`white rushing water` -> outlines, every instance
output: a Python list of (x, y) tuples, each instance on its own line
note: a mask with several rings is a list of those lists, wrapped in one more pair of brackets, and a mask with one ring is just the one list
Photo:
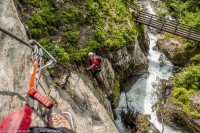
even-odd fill
[[(159, 59), (162, 53), (158, 52), (160, 51), (153, 50), (153, 47), (156, 46), (156, 40), (163, 35), (159, 34), (155, 35), (148, 31), (148, 35), (150, 40), (150, 46), (148, 58), (149, 59), (148, 70), (148, 74), (144, 74), (132, 87), (130, 91), (126, 93), (128, 98), (128, 105), (143, 114), (147, 114), (151, 116), (150, 122), (151, 122), (161, 133), (163, 128), (162, 123), (158, 121), (158, 119), (156, 115), (156, 108), (154, 111), (152, 106), (162, 97), (161, 91), (160, 80), (163, 79), (168, 79), (171, 77), (173, 77), (172, 73), (172, 69), (173, 65), (170, 61), (160, 62)], [(120, 133), (124, 133), (126, 131), (125, 130), (119, 116), (119, 111), (120, 111), (122, 107), (126, 107), (126, 104), (125, 93), (121, 93), (120, 100), (118, 107), (116, 109), (117, 119), (115, 122)], [(168, 126), (164, 125), (164, 133), (180, 133), (180, 131), (176, 131)], [(156, 14), (155, 13), (152, 6), (151, 6), (149, 2), (146, 2), (145, 4), (149, 13), (154, 14)]]

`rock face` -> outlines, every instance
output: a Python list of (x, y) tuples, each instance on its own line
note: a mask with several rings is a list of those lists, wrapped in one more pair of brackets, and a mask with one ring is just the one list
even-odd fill
[[(61, 90), (61, 89), (54, 84), (50, 79), (47, 72), (43, 74), (45, 83), (49, 84), (49, 88), (46, 92), (46, 94), (52, 101), (56, 101), (55, 103), (56, 107), (64, 111), (67, 111), (71, 113), (73, 117), (74, 121), (75, 129), (76, 132), (91, 133), (97, 132), (102, 133), (116, 133), (117, 131), (113, 122), (113, 117), (111, 113), (110, 115), (107, 111), (97, 98), (93, 92), (95, 87), (94, 87), (90, 81), (86, 85), (85, 81), (79, 75), (75, 73), (71, 73), (69, 79), (68, 77), (67, 89), (66, 91)], [(68, 90), (72, 92), (69, 96), (66, 92)], [(44, 83), (43, 81), (41, 82), (45, 85), (42, 87), (47, 88)], [(39, 90), (42, 92), (42, 89)], [(54, 88), (56, 87), (57, 89)]]
[(158, 48), (160, 52), (164, 53), (171, 62), (175, 65), (181, 65), (185, 64), (187, 59), (186, 60), (186, 55), (185, 55), (183, 46), (175, 39), (170, 38), (166, 38), (164, 39), (160, 39), (157, 43)]
[(147, 68), (148, 62), (147, 58), (141, 48), (136, 38), (136, 41), (132, 43), (132, 45), (126, 47), (114, 53), (111, 53), (110, 55), (110, 59), (112, 63), (112, 65), (114, 69), (120, 76), (121, 77), (129, 77), (135, 75), (139, 75), (144, 73), (147, 72)]
[(189, 117), (188, 115), (183, 112), (183, 111), (172, 108), (166, 108), (158, 110), (158, 112), (157, 112), (159, 117), (161, 117), (160, 115), (162, 112), (163, 119), (164, 117), (163, 122), (166, 124), (174, 128), (175, 129), (182, 131), (184, 133), (188, 132), (189, 133), (196, 132), (200, 132), (199, 120), (194, 120), (194, 119)]
[[(79, 78), (79, 74), (71, 72), (68, 78), (67, 87), (67, 91), (72, 92), (67, 94), (66, 92), (62, 90), (52, 82), (47, 72), (43, 71), (43, 76), (41, 80), (42, 87), (38, 87), (38, 91), (42, 93), (54, 103), (55, 107), (64, 111), (67, 111), (71, 113), (74, 120), (75, 132), (82, 133), (114, 133), (118, 132), (113, 122), (113, 115), (109, 112), (112, 112), (108, 101), (104, 100), (104, 97), (97, 98), (93, 92), (95, 92), (93, 83), (90, 80), (89, 82), (85, 81), (84, 76)], [(25, 102), (26, 91), (29, 89), (30, 70), (33, 65), (29, 59), (28, 56), (30, 52), (30, 49), (8, 36), (0, 33), (1, 40), (0, 41), (0, 54), (1, 58), (0, 69), (0, 102), (0, 121), (8, 114), (15, 111), (21, 107)], [(0, 0), (0, 21), (1, 27), (11, 32), (21, 38), (27, 41), (27, 37), (23, 26), (20, 21), (13, 1), (11, 0), (10, 1)], [(46, 116), (47, 110), (42, 106), (35, 101), (34, 112), (32, 117), (33, 121), (32, 120), (31, 126), (47, 126), (47, 121)], [(107, 110), (103, 105), (107, 105)], [(102, 98), (102, 101), (98, 100)]]
[[(75, 132), (80, 133), (116, 133), (118, 132), (114, 124), (114, 119), (111, 106), (108, 97), (112, 92), (112, 87), (117, 76), (121, 78), (129, 77), (129, 76), (142, 74), (146, 72), (147, 68), (147, 58), (144, 53), (148, 50), (146, 44), (140, 46), (136, 40), (132, 45), (124, 48), (114, 53), (110, 54), (109, 59), (103, 58), (102, 68), (101, 72), (98, 73), (96, 78), (90, 78), (91, 75), (88, 72), (78, 73), (72, 70), (63, 75), (58, 81), (61, 86), (57, 86), (51, 79), (47, 71), (43, 70), (41, 81), (41, 86), (38, 87), (38, 91), (44, 95), (54, 103), (54, 107), (66, 112), (67, 111), (71, 113), (74, 121)], [(29, 58), (30, 49), (12, 38), (0, 32), (0, 54), (1, 58), (0, 65), (0, 116), (0, 121), (8, 114), (17, 110), (24, 104), (26, 103), (25, 97), (26, 93), (29, 88), (30, 71), (33, 65), (33, 64)], [(23, 25), (20, 21), (13, 0), (8, 1), (0, 0), (0, 23), (1, 27), (11, 32), (26, 41), (28, 41), (26, 33)], [(46, 116), (47, 110), (35, 100), (34, 111), (31, 126), (47, 126), (48, 124)], [(62, 3), (62, 0), (58, 1)]]
[[(25, 46), (17, 41), (6, 35), (1, 32), (0, 33), (0, 54), (1, 58), (0, 69), (0, 100), (1, 98), (0, 107), (0, 120), (2, 120), (2, 117), (15, 110), (20, 107), (25, 100), (24, 97), (25, 97), (25, 93), (28, 88), (29, 84), (30, 68), (30, 62), (28, 58), (27, 57), (30, 52), (30, 49), (29, 49)], [(1, 27), (11, 32), (19, 37), (25, 39), (23, 40), (27, 40), (26, 34), (22, 24), (21, 23), (18, 17), (16, 9), (12, 0), (8, 1), (0, 0), (0, 23)]]
[[(74, 120), (75, 132), (82, 133), (118, 133), (113, 121), (114, 120), (110, 103), (107, 97), (111, 92), (112, 94), (111, 88), (116, 77), (116, 70), (120, 71), (121, 68), (125, 74), (123, 77), (132, 75), (133, 73), (138, 74), (144, 73), (146, 71), (147, 59), (143, 53), (138, 43), (136, 42), (130, 47), (125, 48), (110, 56), (110, 61), (104, 57), (102, 71), (98, 75), (96, 79), (88, 79), (87, 73), (79, 74), (72, 70), (59, 81), (66, 86), (62, 87), (64, 90), (54, 84), (49, 76), (47, 71), (43, 71), (41, 82), (42, 87), (38, 87), (38, 91), (43, 94), (54, 103), (55, 108), (70, 112)], [(1, 41), (0, 42), (0, 54), (1, 58), (0, 69), (0, 101), (1, 99), (0, 108), (0, 121), (8, 114), (17, 110), (26, 102), (25, 98), (26, 92), (29, 88), (30, 70), (33, 65), (29, 57), (30, 49), (12, 38), (0, 32)], [(26, 41), (28, 41), (24, 27), (20, 21), (13, 1), (0, 1), (0, 21), (1, 27), (11, 32)], [(46, 115), (49, 111), (35, 101), (34, 110), (31, 126), (48, 126)]]
[[(161, 108), (157, 111), (157, 115), (159, 119), (159, 121), (162, 121), (162, 118), (164, 123), (174, 128), (175, 129), (182, 131), (183, 133), (190, 132), (188, 133), (196, 132), (200, 132), (200, 120), (198, 119), (192, 118), (192, 117), (187, 115), (180, 107), (176, 106), (171, 103), (171, 95), (170, 95), (167, 100), (166, 105), (162, 108)], [(199, 100), (196, 99), (199, 99), (199, 96), (195, 95), (193, 96), (191, 96), (191, 103), (193, 106), (194, 107), (198, 109), (200, 104)]]

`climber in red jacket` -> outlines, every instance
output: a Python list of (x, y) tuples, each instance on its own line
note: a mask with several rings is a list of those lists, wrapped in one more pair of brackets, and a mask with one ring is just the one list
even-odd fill
[(96, 77), (97, 72), (100, 72), (101, 68), (101, 58), (95, 55), (93, 52), (89, 52), (88, 54), (88, 58), (90, 66), (91, 67), (89, 67), (86, 69), (87, 71), (90, 70), (94, 79), (95, 75)]

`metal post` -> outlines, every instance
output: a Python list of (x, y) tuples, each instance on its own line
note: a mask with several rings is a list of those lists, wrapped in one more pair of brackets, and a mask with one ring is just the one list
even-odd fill
[(140, 15), (141, 10), (140, 12), (139, 10), (139, 15), (137, 12), (137, 14), (136, 20), (137, 22)]
[(188, 39), (191, 34), (192, 27), (190, 27), (188, 36), (187, 37)]
[[(160, 29), (162, 30), (163, 26), (164, 28), (165, 22), (165, 18), (163, 23), (163, 20), (160, 21), (162, 21), (162, 25)], [(162, 17), (161, 19), (163, 19)]]
[(153, 17), (153, 15), (152, 14), (149, 22), (148, 25), (149, 26)]
[(175, 34), (177, 30), (178, 26), (178, 22), (177, 22), (174, 33)]

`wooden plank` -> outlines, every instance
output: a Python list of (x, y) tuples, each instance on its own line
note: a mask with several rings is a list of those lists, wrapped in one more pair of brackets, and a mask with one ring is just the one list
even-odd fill
[(175, 27), (173, 27), (165, 25), (163, 28), (164, 29), (169, 29), (173, 34), (175, 31)]
[[(192, 38), (194, 40), (199, 41), (200, 39), (200, 35), (196, 34), (192, 32), (191, 33), (189, 36), (190, 31), (191, 30), (187, 28), (190, 26), (182, 25), (181, 23), (181, 26), (175, 22), (171, 23), (171, 21), (164, 19), (166, 20), (160, 19), (162, 20), (158, 20), (158, 18), (161, 19), (158, 17), (154, 17), (152, 14), (152, 19), (149, 18), (149, 16), (140, 16), (138, 20), (139, 22), (149, 26), (152, 27), (163, 30), (164, 31), (169, 32), (173, 34), (174, 34), (187, 38), (191, 39)], [(174, 25), (175, 24), (177, 25)]]
[(200, 35), (196, 34), (190, 34), (190, 37), (193, 37), (200, 38)]
[(152, 23), (147, 22), (145, 23), (149, 26), (153, 26), (157, 28), (160, 28), (162, 24), (161, 23), (157, 23), (151, 22)]
[(176, 33), (178, 34), (185, 35), (187, 38), (188, 34), (188, 33), (181, 32), (177, 31)]
[(191, 32), (178, 28), (177, 31), (189, 34)]
[(200, 29), (192, 27), (192, 31), (197, 32), (199, 35), (200, 33)]
[(191, 35), (195, 35), (200, 37), (200, 34), (197, 34), (193, 32), (191, 32)]
[(190, 39), (198, 41), (200, 41), (200, 39), (198, 38), (190, 37)]
[(174, 27), (174, 29), (167, 27), (164, 26), (162, 29), (164, 29), (168, 30), (172, 33), (174, 33), (175, 29)]
[(145, 22), (149, 22), (150, 19), (144, 18), (139, 18), (138, 20), (144, 21)]
[(176, 25), (170, 25), (167, 23), (165, 23), (165, 27), (173, 28), (175, 31)]

